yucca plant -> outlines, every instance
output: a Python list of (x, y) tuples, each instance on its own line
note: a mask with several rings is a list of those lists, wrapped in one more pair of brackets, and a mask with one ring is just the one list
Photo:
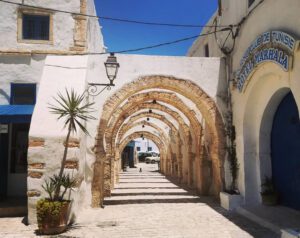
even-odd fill
[[(59, 173), (55, 180), (58, 180), (58, 185), (55, 190), (53, 200), (60, 200), (60, 190), (62, 186), (65, 187), (64, 184), (69, 183), (69, 185), (73, 183), (69, 177), (64, 176), (64, 169), (67, 157), (69, 141), (72, 133), (76, 133), (80, 128), (85, 134), (89, 135), (89, 134), (84, 124), (89, 120), (95, 119), (93, 116), (89, 115), (92, 111), (93, 113), (92, 107), (94, 103), (85, 102), (85, 93), (81, 94), (77, 94), (72, 88), (69, 92), (66, 88), (64, 96), (60, 91), (54, 99), (57, 105), (49, 104), (50, 112), (57, 115), (59, 120), (64, 120), (64, 128), (67, 128), (68, 130), (65, 142), (65, 146), (63, 156)], [(66, 188), (63, 193), (65, 195)]]

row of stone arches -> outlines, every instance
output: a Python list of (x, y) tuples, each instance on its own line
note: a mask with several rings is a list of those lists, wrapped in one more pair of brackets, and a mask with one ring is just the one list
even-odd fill
[[(106, 101), (98, 129), (95, 148), (96, 159), (92, 187), (92, 207), (98, 207), (105, 196), (109, 196), (114, 184), (118, 180), (120, 155), (127, 144), (141, 135), (153, 141), (159, 148), (161, 155), (161, 172), (169, 176), (175, 177), (181, 182), (198, 189), (200, 194), (218, 194), (224, 186), (224, 172), (223, 168), (225, 154), (224, 143), (225, 139), (222, 119), (213, 99), (206, 94), (198, 85), (191, 81), (164, 76), (147, 76), (138, 79), (124, 86)], [(160, 123), (150, 123), (150, 117)], [(142, 125), (146, 126), (147, 130), (143, 129)], [(201, 119), (196, 115), (201, 114)]]

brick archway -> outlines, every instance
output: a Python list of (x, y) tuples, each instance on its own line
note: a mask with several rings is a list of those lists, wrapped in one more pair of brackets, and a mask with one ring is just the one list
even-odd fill
[(145, 121), (140, 121), (142, 122), (131, 123), (123, 124), (123, 125), (120, 129), (120, 134), (124, 135), (122, 136), (120, 136), (116, 142), (117, 145), (121, 143), (121, 142), (124, 138), (123, 137), (128, 131), (138, 126), (140, 126), (142, 125), (150, 127), (154, 129), (161, 135), (163, 140), (166, 141), (168, 141), (168, 138), (165, 132), (159, 127), (152, 123)]
[[(190, 130), (189, 126), (187, 125), (178, 113), (170, 109), (165, 106), (159, 104), (143, 103), (136, 106), (133, 104), (126, 104), (126, 108), (125, 106), (119, 110), (125, 114), (131, 115), (143, 109), (156, 109), (162, 112), (169, 114), (180, 126), (183, 130), (186, 138), (189, 136)], [(127, 118), (127, 117), (118, 116), (119, 120), (113, 124), (115, 125), (113, 132), (112, 131), (110, 135), (108, 132), (107, 137), (108, 142), (111, 138), (111, 143), (112, 149), (115, 144), (115, 140), (117, 137), (118, 132), (119, 134), (119, 129)], [(152, 117), (160, 120), (165, 122), (170, 127), (175, 131), (175, 127), (172, 123), (165, 119), (163, 115), (155, 113), (150, 114), (145, 112), (141, 113), (143, 114), (139, 114), (139, 118), (144, 117)], [(139, 94), (139, 100), (145, 100), (144, 95), (147, 95), (145, 94)], [(175, 99), (177, 98), (175, 97), (171, 97), (173, 98), (175, 103), (179, 103)], [(137, 119), (135, 114), (135, 116), (130, 117), (133, 119)], [(196, 119), (193, 114), (193, 120), (195, 121)], [(184, 137), (184, 141), (186, 142), (186, 140)], [(184, 106), (182, 103), (180, 105)]]
[(144, 93), (136, 94), (128, 98), (128, 102), (113, 114), (111, 119), (108, 125), (108, 128), (106, 132), (105, 139), (107, 144), (106, 149), (106, 153), (111, 154), (112, 146), (112, 142), (110, 141), (114, 139), (114, 132), (115, 134), (120, 127), (124, 120), (129, 117), (130, 113), (134, 110), (139, 107), (138, 105), (146, 101), (157, 100), (168, 104), (180, 110), (189, 120), (191, 126), (196, 138), (195, 143), (197, 143), (197, 139), (200, 135), (201, 131), (201, 126), (195, 115), (195, 113), (187, 107), (187, 106), (175, 93), (165, 92), (150, 91)]
[[(196, 117), (195, 112), (189, 109), (187, 105), (180, 99), (176, 93), (163, 91), (149, 91), (147, 92), (139, 93), (132, 96), (128, 98), (127, 102), (112, 114), (112, 118), (109, 123), (107, 132), (105, 136), (106, 140), (106, 148), (107, 158), (115, 157), (114, 150), (117, 148), (114, 148), (115, 141), (116, 135), (119, 129), (126, 119), (130, 116), (132, 112), (138, 110), (139, 106), (137, 106), (145, 102), (155, 100), (166, 104), (172, 106), (183, 113), (189, 121), (190, 125), (189, 127), (182, 127), (185, 135), (184, 141), (188, 150), (187, 155), (189, 162), (185, 167), (189, 167), (189, 184), (192, 184), (194, 179), (194, 174), (192, 173), (194, 165), (194, 159), (191, 157), (200, 157), (200, 150), (193, 152), (192, 147), (197, 148), (198, 142), (201, 136), (201, 125)], [(104, 181), (105, 184), (111, 183), (111, 188), (104, 192), (106, 196), (110, 196), (110, 191), (113, 187), (112, 183), (113, 179), (111, 178)], [(170, 160), (173, 162), (169, 162), (169, 166), (172, 166), (174, 171), (175, 167), (174, 160)], [(183, 120), (180, 115), (175, 119), (182, 123)], [(110, 166), (114, 166), (113, 161)], [(109, 188), (108, 184), (105, 188)], [(174, 158), (175, 155), (171, 153)], [(170, 112), (171, 108), (167, 111)], [(173, 171), (170, 168), (169, 171)], [(112, 178), (115, 175), (111, 175)], [(179, 169), (181, 169), (181, 165)]]
[(167, 151), (167, 147), (161, 139), (157, 136), (150, 132), (144, 131), (137, 131), (131, 134), (123, 140), (120, 143), (119, 147), (121, 152), (130, 141), (140, 137), (140, 134), (143, 133), (144, 137), (148, 139), (153, 141), (157, 146), (162, 153), (164, 153)]
[[(212, 140), (210, 158), (211, 156), (213, 171), (213, 190), (216, 195), (222, 190), (224, 183), (224, 173), (223, 169), (225, 153), (225, 137), (223, 121), (215, 103), (213, 99), (208, 96), (201, 88), (192, 81), (180, 79), (174, 77), (162, 76), (145, 76), (133, 81), (125, 86), (108, 99), (103, 108), (103, 111), (98, 129), (98, 134), (95, 147), (96, 160), (94, 168), (94, 174), (92, 186), (92, 207), (98, 207), (103, 197), (101, 193), (101, 173), (98, 173), (105, 162), (107, 155), (106, 153), (111, 154), (111, 151), (106, 151), (104, 145), (107, 133), (112, 133), (112, 127), (110, 127), (111, 120), (115, 120), (111, 117), (117, 109), (118, 111), (120, 106), (123, 103), (134, 94), (146, 90), (154, 89), (157, 90), (168, 90), (181, 95), (194, 102), (198, 110), (200, 111), (211, 134)], [(144, 100), (140, 102), (146, 102)]]

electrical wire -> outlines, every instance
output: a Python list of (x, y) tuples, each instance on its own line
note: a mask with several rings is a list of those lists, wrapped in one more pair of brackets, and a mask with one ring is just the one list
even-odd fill
[[(193, 28), (215, 28), (215, 26), (213, 25), (205, 25), (185, 24), (174, 24), (170, 23), (150, 22), (142, 21), (127, 19), (117, 18), (102, 16), (92, 15), (80, 13), (73, 12), (62, 10), (49, 8), (30, 5), (22, 3), (18, 3), (12, 2), (5, 0), (0, 0), (0, 2), (25, 7), (33, 8), (33, 9), (50, 11), (55, 12), (63, 13), (81, 16), (99, 19), (126, 23), (137, 24), (147, 25), (158, 26), (172, 27)], [(228, 25), (219, 25), (221, 26), (216, 26), (221, 28), (228, 27)]]
[(216, 32), (231, 31), (231, 28), (223, 28), (223, 29), (216, 31), (214, 31), (207, 33), (199, 35), (196, 35), (179, 39), (167, 42), (157, 44), (143, 47), (117, 51), (109, 52), (97, 52), (77, 53), (70, 53), (66, 54), (62, 53), (40, 52), (24, 52), (10, 51), (6, 51), (2, 53), (9, 54), (22, 53), (26, 54), (45, 55), (82, 55), (80, 56), (87, 55), (103, 55), (113, 53), (120, 53), (118, 54), (133, 52), (156, 48), (164, 46), (171, 45), (197, 38), (213, 34)]
[[(0, 0), (0, 2), (25, 7), (29, 7), (35, 9), (51, 11), (82, 16), (108, 20), (124, 22), (128, 23), (132, 23), (148, 25), (162, 26), (179, 27), (213, 27), (216, 29), (212, 32), (183, 38), (172, 41), (157, 44), (143, 47), (124, 50), (116, 51), (112, 53), (124, 53), (135, 52), (150, 49), (156, 48), (168, 45), (176, 44), (182, 42), (217, 33), (215, 32), (232, 31), (232, 26), (200, 25), (192, 25), (176, 24), (162, 23), (146, 22), (131, 20), (115, 18), (107, 17), (103, 17), (85, 14), (72, 12), (61, 10), (49, 8), (35, 6), (22, 3), (18, 3), (12, 2), (5, 0)], [(65, 54), (61, 53), (52, 53), (40, 52), (27, 52), (30, 54), (43, 55), (47, 54), (50, 55), (99, 55), (110, 54), (110, 52), (98, 52), (76, 53)], [(3, 53), (12, 54), (19, 52), (14, 51), (10, 52), (7, 51)], [(218, 27), (222, 27), (223, 29), (217, 30)]]
[[(156, 48), (168, 45), (176, 44), (182, 42), (201, 37), (213, 34), (215, 34), (215, 32), (214, 30), (213, 32), (205, 33), (206, 34), (197, 35), (189, 37), (183, 38), (176, 40), (167, 42), (154, 45), (144, 47), (140, 48), (131, 49), (119, 51), (113, 52), (116, 53), (126, 53), (133, 52), (150, 49)], [(223, 29), (216, 31), (216, 32), (231, 31), (231, 28), (223, 28)]]

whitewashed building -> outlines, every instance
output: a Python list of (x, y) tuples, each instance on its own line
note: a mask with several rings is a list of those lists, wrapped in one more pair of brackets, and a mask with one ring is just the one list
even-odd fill
[[(272, 176), (278, 188), (283, 188), (282, 204), (299, 210), (299, 163), (297, 159), (299, 151), (299, 125), (298, 106), (300, 101), (299, 86), (299, 29), (293, 23), (297, 21), (300, 4), (297, 0), (250, 1), (244, 0), (225, 0), (208, 24), (214, 27), (206, 28), (203, 33), (210, 31), (211, 35), (197, 39), (186, 57), (132, 55), (116, 54), (120, 67), (114, 86), (93, 97), (89, 83), (108, 83), (104, 62), (107, 58), (98, 20), (83, 14), (96, 15), (93, 0), (51, 1), (30, 1), (31, 7), (15, 0), (11, 4), (0, 2), (0, 33), (5, 36), (0, 38), (0, 121), (1, 127), (0, 142), (1, 158), (0, 197), (27, 197), (29, 223), (36, 222), (35, 205), (37, 200), (46, 195), (42, 188), (45, 179), (57, 172), (63, 154), (66, 132), (48, 108), (57, 92), (72, 88), (78, 93), (87, 92), (87, 100), (95, 102), (93, 115), (96, 119), (85, 125), (91, 136), (85, 136), (82, 132), (72, 136), (65, 170), (77, 177), (80, 182), (73, 193), (73, 210), (76, 217), (83, 207), (100, 207), (105, 197), (110, 196), (114, 185), (118, 182), (123, 150), (129, 142), (141, 137), (153, 141), (160, 153), (161, 159), (160, 167), (161, 172), (196, 190), (199, 194), (219, 196), (230, 184), (230, 171), (226, 158), (228, 145), (235, 145), (239, 165), (237, 186), (242, 196), (242, 204), (261, 204), (260, 187), (264, 176)], [(237, 136), (228, 138), (228, 131)], [(291, 192), (297, 200), (291, 200)], [(235, 130), (230, 127), (232, 120)]]
[[(0, 43), (0, 124), (1, 128), (0, 141), (0, 164), (1, 171), (0, 182), (0, 196), (3, 200), (6, 196), (10, 199), (15, 198), (28, 200), (30, 206), (30, 198), (38, 195), (30, 188), (40, 176), (44, 168), (43, 164), (31, 162), (26, 158), (32, 156), (31, 152), (27, 153), (29, 129), (34, 130), (32, 121), (34, 112), (42, 116), (42, 111), (36, 112), (35, 105), (40, 103), (43, 99), (47, 101), (59, 90), (71, 85), (79, 91), (84, 91), (87, 74), (88, 57), (82, 55), (89, 51), (96, 52), (104, 52), (105, 50), (98, 20), (97, 18), (88, 18), (75, 13), (82, 14), (96, 15), (94, 2), (89, 0), (55, 1), (32, 1), (22, 4), (23, 1), (13, 0), (9, 3), (0, 2), (0, 30), (1, 34)], [(52, 130), (48, 125), (48, 119), (43, 119), (45, 125), (38, 123), (37, 127)], [(53, 160), (55, 152), (51, 152), (47, 160)], [(48, 79), (52, 83), (49, 88)], [(28, 4), (36, 7), (31, 7), (25, 4)], [(54, 11), (49, 9), (59, 10)]]
[(261, 204), (261, 186), (266, 176), (272, 178), (275, 187), (279, 194), (279, 204), (295, 209), (300, 210), (300, 175), (299, 171), (300, 161), (300, 125), (299, 120), (300, 90), (300, 58), (299, 47), (300, 31), (298, 26), (300, 5), (299, 0), (274, 0), (270, 1), (248, 0), (224, 0), (219, 2), (219, 10), (211, 18), (207, 24), (216, 26), (212, 28), (206, 28), (202, 33), (218, 31), (226, 26), (232, 25), (229, 31), (225, 31), (201, 37), (195, 41), (189, 51), (188, 55), (194, 57), (224, 57), (226, 61), (227, 79), (229, 87), (228, 92), (232, 100), (231, 108), (236, 137), (236, 151), (239, 165), (238, 188), (243, 197), (243, 205), (250, 206)]
[(145, 139), (153, 141), (159, 150), (161, 158), (161, 171), (168, 176), (176, 178), (180, 182), (195, 188), (202, 194), (212, 194), (217, 195), (223, 190), (224, 178), (224, 128), (220, 110), (224, 109), (225, 101), (219, 96), (226, 93), (224, 60), (217, 58), (205, 58), (129, 55), (117, 55), (120, 68), (114, 86), (95, 97), (91, 95), (94, 88), (87, 85), (91, 83), (107, 83), (107, 77), (104, 65), (108, 55), (101, 55), (105, 50), (98, 20), (97, 18), (84, 16), (84, 14), (96, 15), (94, 1), (84, 0), (46, 1), (36, 0), (27, 5), (18, 0), (10, 3), (0, 2), (0, 33), (5, 36), (0, 38), (0, 79), (1, 167), (0, 185), (1, 197), (27, 197), (29, 223), (36, 222), (35, 205), (37, 200), (47, 195), (42, 188), (43, 182), (58, 171), (63, 154), (66, 131), (63, 126), (48, 109), (49, 103), (53, 103), (53, 97), (67, 88), (73, 88), (77, 93), (87, 92), (87, 100), (95, 102), (93, 116), (97, 119), (85, 125), (91, 136), (86, 136), (81, 133), (72, 136), (65, 171), (76, 177), (80, 182), (72, 194), (73, 202), (73, 211), (75, 218), (83, 207), (100, 207), (105, 196), (109, 196), (118, 178), (122, 163), (121, 154), (127, 144), (143, 135)]
[(136, 142), (135, 146), (137, 151), (140, 152), (138, 151), (144, 152), (151, 151), (159, 153), (159, 149), (158, 148), (153, 141), (152, 141), (148, 139), (144, 139), (140, 138), (142, 139), (136, 139), (135, 142)]

